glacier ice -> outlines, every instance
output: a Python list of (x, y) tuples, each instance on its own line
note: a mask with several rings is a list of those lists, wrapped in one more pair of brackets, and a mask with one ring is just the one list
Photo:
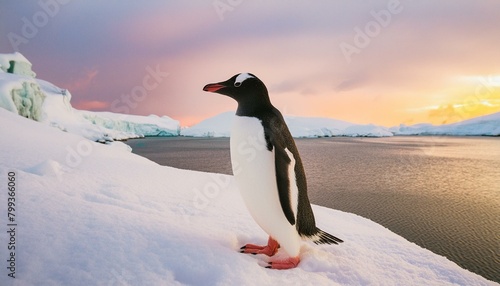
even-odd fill
[(0, 106), (12, 112), (14, 112), (24, 117), (39, 121), (41, 120), (43, 113), (42, 108), (41, 108), (46, 97), (40, 87), (33, 79), (23, 76), (6, 73), (0, 73)]
[(11, 90), (12, 99), (17, 109), (19, 115), (37, 121), (41, 120), (42, 111), (42, 107), (44, 100), (46, 96), (41, 90), (39, 85), (35, 83), (31, 82), (22, 82), (22, 89), (15, 89)]
[(23, 55), (17, 52), (9, 54), (0, 54), (0, 70), (7, 73), (10, 73), (34, 78), (36, 75), (32, 70), (32, 65)]

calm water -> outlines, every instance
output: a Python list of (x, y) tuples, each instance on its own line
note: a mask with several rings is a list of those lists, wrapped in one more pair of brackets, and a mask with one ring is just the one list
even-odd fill
[[(300, 139), (296, 141), (307, 175), (310, 199), (313, 203), (361, 215), (379, 223), (409, 240), (434, 252), (445, 256), (463, 267), (494, 281), (500, 282), (500, 138), (473, 137), (392, 137), (388, 138), (334, 138)], [(229, 139), (178, 138), (149, 138), (128, 141), (134, 152), (161, 164), (186, 169), (231, 174)]]

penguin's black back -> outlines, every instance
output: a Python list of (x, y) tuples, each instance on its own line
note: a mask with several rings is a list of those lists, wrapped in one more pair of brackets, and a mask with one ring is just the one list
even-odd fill
[[(303, 165), (294, 140), (279, 110), (272, 106), (258, 110), (252, 114), (245, 114), (241, 113), (236, 115), (255, 117), (260, 120), (263, 126), (267, 149), (275, 152), (275, 162), (276, 176), (279, 193), (279, 196), (283, 211), (290, 224), (295, 225), (299, 234), (303, 236), (312, 236), (317, 234), (314, 215), (307, 194), (307, 183)], [(296, 221), (291, 205), (289, 193), (290, 185), (295, 182), (290, 182), (288, 171), (291, 160), (285, 150), (288, 149), (293, 155), (295, 162), (295, 177), (298, 190), (298, 198), (297, 217)]]

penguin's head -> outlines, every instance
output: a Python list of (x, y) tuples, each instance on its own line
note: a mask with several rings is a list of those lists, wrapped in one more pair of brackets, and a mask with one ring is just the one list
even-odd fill
[(213, 92), (228, 96), (236, 100), (240, 105), (242, 104), (247, 105), (251, 103), (254, 105), (262, 102), (267, 103), (269, 102), (268, 92), (263, 82), (254, 75), (250, 73), (239, 73), (227, 80), (222, 82), (207, 84), (203, 89), (204, 91)]

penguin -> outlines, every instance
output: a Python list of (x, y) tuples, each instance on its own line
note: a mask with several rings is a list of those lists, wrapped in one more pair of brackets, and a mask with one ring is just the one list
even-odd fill
[(310, 240), (317, 244), (337, 244), (344, 241), (316, 227), (314, 215), (308, 198), (306, 178), (301, 159), (293, 138), (279, 110), (272, 105), (265, 84), (252, 73), (240, 73), (223, 82), (207, 84), (202, 90), (217, 93), (233, 98), (238, 104), (230, 135), (230, 150), (232, 167), (235, 180), (244, 202), (250, 214), (260, 227), (269, 235), (268, 244), (264, 246), (247, 244), (240, 249), (241, 253), (262, 254), (272, 256), (278, 252), (279, 247), (289, 256), (269, 261), (267, 268), (278, 269), (288, 269), (297, 267), (300, 261), (300, 252), (301, 240)]

